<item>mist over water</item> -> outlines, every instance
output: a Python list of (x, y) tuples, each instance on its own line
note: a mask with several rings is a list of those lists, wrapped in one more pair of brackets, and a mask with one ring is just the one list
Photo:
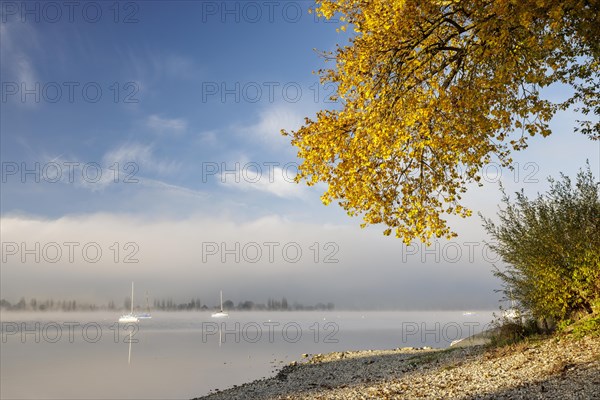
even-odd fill
[[(466, 316), (462, 311), (412, 311), (332, 312), (235, 312), (226, 319), (212, 319), (209, 312), (155, 312), (152, 319), (133, 325), (116, 324), (118, 315), (106, 312), (38, 313), (1, 312), (2, 333), (1, 398), (21, 399), (136, 399), (191, 398), (260, 378), (273, 376), (278, 369), (291, 362), (303, 360), (302, 355), (339, 351), (427, 346), (441, 348), (449, 346), (452, 341), (483, 331), (493, 319), (492, 311), (478, 311)], [(129, 364), (129, 333), (132, 328), (131, 360)]]
[[(489, 247), (490, 239), (477, 213), (494, 219), (503, 196), (499, 183), (509, 195), (519, 190), (531, 197), (547, 189), (546, 176), (574, 175), (587, 158), (593, 171), (600, 170), (598, 146), (573, 130), (582, 115), (571, 108), (557, 113), (551, 122), (552, 137), (531, 136), (528, 149), (511, 154), (513, 168), (504, 167), (495, 156), (480, 169), (480, 182), (469, 182), (460, 204), (474, 212), (470, 219), (445, 214), (455, 238), (409, 243), (381, 235), (386, 226), (375, 224), (361, 229), (362, 218), (335, 204), (322, 205), (327, 182), (298, 183), (293, 179), (303, 161), (329, 154), (302, 154), (281, 131), (295, 132), (321, 112), (344, 105), (331, 99), (336, 87), (312, 72), (335, 67), (324, 55), (346, 44), (356, 31), (340, 32), (342, 21), (318, 19), (312, 1), (48, 1), (0, 1), (0, 69), (2, 77), (0, 132), (0, 398), (18, 399), (187, 399), (276, 374), (276, 370), (308, 353), (426, 346), (440, 347), (483, 330), (492, 319), (492, 310), (498, 308), (502, 283), (492, 272), (507, 266)], [(117, 324), (120, 314), (151, 312), (153, 318), (131, 326)], [(231, 317), (213, 320), (210, 314), (220, 306), (220, 290)], [(565, 97), (564, 87), (551, 85), (542, 91), (550, 99)], [(373, 185), (388, 185), (386, 174), (373, 174)], [(285, 298), (289, 307), (272, 307)]]

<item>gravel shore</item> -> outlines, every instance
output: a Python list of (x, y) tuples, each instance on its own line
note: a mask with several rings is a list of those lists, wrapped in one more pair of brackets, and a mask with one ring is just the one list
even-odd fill
[(579, 340), (568, 338), (553, 338), (492, 349), (481, 346), (461, 347), (446, 349), (420, 349), (408, 348), (392, 350), (337, 352), (324, 355), (315, 355), (302, 362), (296, 362), (282, 368), (275, 377), (257, 381), (202, 397), (209, 400), (228, 399), (428, 399), (432, 398), (479, 399), (600, 399), (600, 338), (587, 338)]

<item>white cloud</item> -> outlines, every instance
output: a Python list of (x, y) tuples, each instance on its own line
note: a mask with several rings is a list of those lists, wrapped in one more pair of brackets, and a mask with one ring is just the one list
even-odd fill
[(36, 80), (35, 75), (36, 77), (35, 71), (29, 59), (25, 55), (21, 53), (14, 57), (15, 67), (14, 67), (17, 71), (17, 79), (21, 84), (25, 84), (27, 88), (32, 88), (34, 85)]
[(125, 143), (107, 152), (103, 158), (103, 163), (109, 166), (118, 163), (122, 169), (128, 163), (135, 163), (139, 169), (140, 175), (147, 175), (148, 172), (155, 173), (162, 175), (170, 174), (175, 172), (180, 169), (180, 164), (174, 161), (160, 160), (155, 156), (153, 146), (151, 145), (136, 143)]
[(288, 105), (274, 105), (259, 112), (259, 119), (257, 123), (251, 126), (239, 128), (238, 131), (244, 135), (248, 135), (270, 145), (272, 147), (289, 147), (289, 139), (281, 135), (281, 129), (291, 130), (299, 128), (304, 121), (305, 114), (298, 110), (298, 106)]
[(162, 191), (175, 192), (184, 195), (199, 199), (206, 200), (209, 196), (207, 193), (200, 191), (177, 185), (175, 185), (158, 180), (145, 178), (141, 178), (140, 181), (142, 184), (148, 187), (156, 188)]
[(187, 82), (197, 80), (202, 76), (202, 71), (200, 67), (196, 65), (193, 59), (185, 56), (174, 54), (166, 54), (159, 51), (155, 48), (143, 47), (128, 48), (123, 49), (116, 49), (117, 53), (121, 59), (125, 60), (126, 66), (125, 71), (140, 84), (140, 88), (143, 88), (145, 95), (155, 97), (161, 96), (159, 88), (167, 81), (180, 81)]
[[(155, 175), (161, 177), (175, 174), (181, 170), (181, 162), (160, 158), (154, 152), (154, 148), (151, 144), (131, 143), (125, 143), (111, 149), (105, 153), (101, 160), (84, 160), (77, 156), (65, 153), (59, 155), (53, 154), (43, 154), (38, 157), (42, 161), (40, 167), (40, 174), (45, 182), (59, 182), (85, 188), (94, 192), (101, 191), (109, 186), (121, 183), (135, 183), (150, 188), (158, 189), (163, 192), (175, 192), (189, 196), (206, 198), (207, 193), (182, 186), (169, 183), (153, 177)], [(23, 145), (29, 147), (26, 141)]]
[(184, 133), (187, 129), (187, 121), (183, 119), (173, 119), (163, 118), (157, 115), (150, 115), (146, 120), (146, 126), (154, 131), (159, 134), (164, 135), (178, 135)]
[[(34, 67), (31, 58), (31, 52), (35, 50), (38, 46), (38, 42), (36, 33), (32, 26), (28, 24), (10, 23), (0, 24), (0, 56), (1, 63), (0, 67), (5, 75), (2, 80), (7, 81), (15, 80), (18, 85), (24, 85), (29, 89), (33, 88), (37, 81), (37, 73)], [(36, 103), (32, 101), (28, 101), (21, 104), (35, 105)], [(13, 98), (18, 98), (14, 95)]]
[(213, 130), (208, 130), (210, 131), (204, 131), (197, 134), (196, 137), (195, 143), (202, 145), (213, 146), (217, 145), (218, 143), (217, 135), (217, 131)]
[(280, 167), (261, 164), (255, 162), (251, 163), (236, 163), (236, 173), (228, 173), (221, 172), (220, 177), (220, 183), (227, 187), (244, 191), (258, 191), (274, 195), (281, 198), (305, 198), (307, 191), (307, 187), (303, 184), (298, 184), (293, 181), (296, 171), (293, 165), (285, 169)]

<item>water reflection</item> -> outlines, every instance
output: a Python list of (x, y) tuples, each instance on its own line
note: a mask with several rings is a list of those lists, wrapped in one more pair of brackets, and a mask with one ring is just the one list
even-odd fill
[[(205, 312), (155, 313), (152, 318), (130, 326), (116, 324), (112, 313), (2, 313), (2, 338), (0, 356), (0, 397), (19, 399), (51, 398), (60, 399), (192, 398), (217, 388), (221, 389), (268, 376), (288, 362), (302, 359), (302, 354), (373, 348), (381, 349), (414, 346), (446, 347), (459, 336), (480, 330), (491, 320), (491, 312), (481, 312), (467, 318), (461, 312), (413, 312), (358, 312), (287, 312), (239, 313), (233, 318), (216, 322)], [(124, 358), (127, 350), (127, 364)]]

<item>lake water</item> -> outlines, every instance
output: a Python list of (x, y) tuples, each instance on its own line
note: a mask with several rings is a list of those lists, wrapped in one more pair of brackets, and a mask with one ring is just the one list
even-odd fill
[[(330, 311), (326, 312), (232, 312), (228, 319), (212, 319), (209, 312), (155, 312), (152, 319), (129, 326), (116, 324), (117, 314), (104, 312), (84, 313), (27, 313), (1, 312), (2, 334), (0, 357), (0, 398), (9, 399), (187, 399), (203, 395), (214, 389), (222, 389), (272, 375), (285, 364), (302, 358), (303, 353), (315, 354), (336, 351), (368, 349), (392, 349), (400, 347), (448, 347), (451, 341), (483, 331), (493, 319), (492, 311), (479, 311), (466, 316), (461, 312), (408, 312), (402, 311), (354, 312)], [(133, 328), (131, 347), (128, 339)]]

